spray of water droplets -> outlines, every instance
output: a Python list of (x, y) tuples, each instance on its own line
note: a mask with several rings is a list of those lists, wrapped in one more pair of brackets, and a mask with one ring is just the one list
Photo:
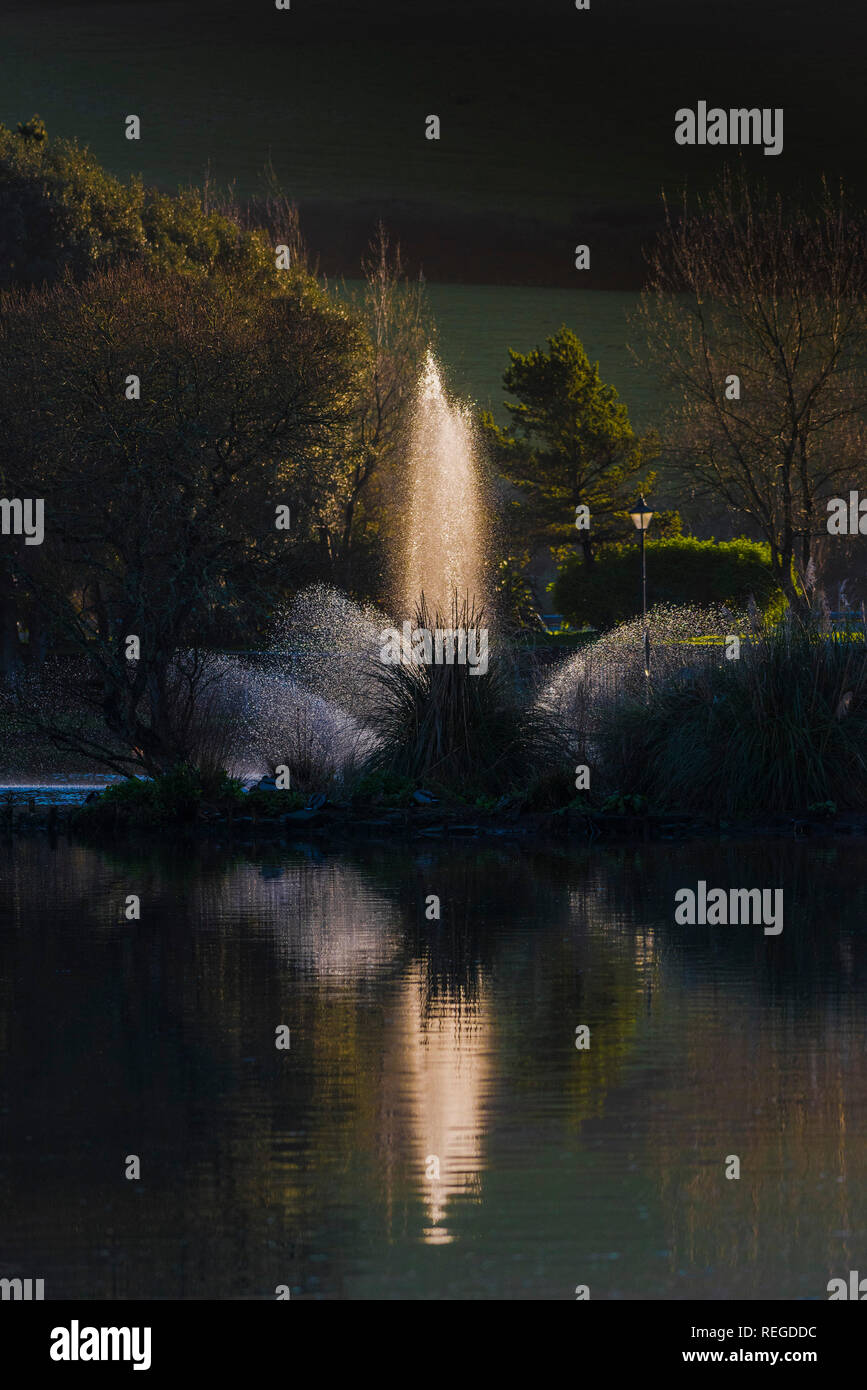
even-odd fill
[(404, 579), (400, 601), (404, 616), (411, 616), (422, 593), (430, 611), (450, 612), (454, 595), (484, 602), (484, 560), (487, 529), (484, 502), (475, 456), (471, 409), (448, 401), (435, 357), (429, 351), (418, 389), (409, 457), (411, 487), (403, 567)]
[[(538, 697), (540, 707), (554, 716), (563, 728), (589, 733), (595, 711), (623, 697), (640, 698), (646, 687), (644, 656), (644, 623), (639, 616), (615, 627), (561, 663)], [(698, 639), (719, 638), (745, 630), (747, 617), (721, 606), (659, 605), (648, 612), (647, 619), (651, 656), (651, 680), (656, 685), (699, 671), (722, 660), (722, 648), (717, 644), (700, 644)]]

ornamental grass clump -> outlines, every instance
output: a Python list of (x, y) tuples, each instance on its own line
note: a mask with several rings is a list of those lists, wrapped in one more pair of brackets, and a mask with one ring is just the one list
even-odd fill
[[(400, 659), (380, 662), (374, 673), (378, 693), (369, 722), (377, 744), (368, 769), (394, 773), (420, 784), (434, 785), (466, 796), (483, 793), (511, 794), (526, 784), (542, 765), (555, 764), (561, 750), (555, 723), (542, 711), (527, 707), (510, 658), (495, 640), (489, 648), (483, 610), (472, 601), (454, 597), (450, 614), (430, 610), (422, 596), (412, 623), (415, 642), (406, 641)], [(424, 633), (430, 634), (430, 660), (424, 659)], [(472, 663), (472, 653), (486, 652), (485, 660)]]
[(598, 754), (608, 779), (629, 791), (644, 794), (656, 808), (740, 817), (773, 813), (802, 813), (816, 803), (834, 803), (843, 810), (867, 808), (867, 650), (863, 631), (824, 633), (813, 623), (789, 616), (781, 623), (742, 640), (739, 657), (702, 670), (685, 670), (664, 680), (651, 680), (647, 698), (632, 696), (602, 708), (596, 732)]

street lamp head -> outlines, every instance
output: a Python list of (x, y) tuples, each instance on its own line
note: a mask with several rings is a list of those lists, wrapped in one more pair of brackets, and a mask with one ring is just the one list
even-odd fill
[(643, 532), (647, 530), (654, 513), (649, 509), (643, 496), (641, 495), (637, 508), (629, 514), (637, 530)]

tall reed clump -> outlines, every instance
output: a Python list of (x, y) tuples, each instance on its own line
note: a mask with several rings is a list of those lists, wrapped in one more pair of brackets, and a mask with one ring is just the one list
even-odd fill
[(647, 700), (632, 696), (602, 709), (596, 731), (598, 754), (607, 779), (625, 791), (642, 793), (656, 807), (733, 816), (806, 811), (812, 804), (832, 802), (842, 809), (867, 809), (867, 651), (863, 632), (823, 633), (813, 624), (791, 618), (742, 642), (738, 660), (722, 660), (718, 668), (682, 673), (651, 684)]
[[(485, 673), (457, 660), (457, 644), (444, 647), (452, 660), (417, 661), (406, 657), (398, 663), (380, 665), (373, 674), (379, 691), (368, 721), (378, 744), (368, 765), (370, 771), (385, 771), (462, 794), (511, 794), (525, 787), (544, 767), (556, 765), (560, 744), (554, 724), (545, 712), (527, 706), (505, 650), (498, 650), (495, 637), (488, 650), (488, 668)], [(422, 595), (412, 622), (415, 630), (464, 632), (469, 652), (480, 652), (485, 613), (471, 600), (454, 595), (450, 615), (430, 610)]]

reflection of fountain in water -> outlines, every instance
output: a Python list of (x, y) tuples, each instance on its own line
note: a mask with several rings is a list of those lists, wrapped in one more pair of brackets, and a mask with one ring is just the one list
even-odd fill
[(483, 601), (484, 544), (486, 539), (481, 488), (476, 465), (470, 409), (448, 402), (435, 358), (429, 351), (419, 386), (409, 458), (411, 489), (408, 512), (401, 608), (411, 617), (422, 592), (430, 609), (449, 613), (454, 593)]
[[(281, 969), (319, 981), (330, 1008), (385, 979), (384, 1024), (368, 1078), (376, 1087), (376, 1146), (390, 1203), (397, 1192), (421, 1194), (425, 1212), (423, 1238), (426, 1244), (448, 1244), (455, 1238), (447, 1226), (448, 1204), (454, 1197), (479, 1203), (485, 1158), (483, 1140), (488, 1121), (485, 1106), (491, 1081), (492, 1003), (481, 967), (476, 967), (470, 999), (462, 988), (443, 990), (430, 999), (428, 963), (424, 958), (409, 959), (405, 910), (388, 894), (376, 888), (365, 873), (344, 860), (277, 862), (266, 868), (246, 865), (215, 881), (198, 879), (194, 886), (199, 918), (220, 923), (222, 931), (240, 938), (254, 929), (257, 936), (269, 939)], [(429, 1180), (425, 1175), (430, 1156), (439, 1160), (439, 1178)]]
[[(461, 989), (444, 991), (429, 999), (428, 961), (417, 958), (408, 962), (405, 911), (392, 897), (376, 889), (364, 873), (345, 861), (288, 862), (264, 868), (246, 864), (216, 881), (198, 879), (193, 887), (200, 919), (219, 922), (221, 931), (239, 939), (251, 932), (270, 940), (281, 969), (319, 981), (331, 1008), (338, 1009), (341, 1001), (389, 976), (384, 1024), (371, 1077), (376, 1087), (376, 1144), (390, 1200), (407, 1185), (424, 1203), (424, 1243), (447, 1244), (455, 1239), (447, 1224), (450, 1199), (480, 1202), (487, 1117), (485, 1106), (491, 1081), (492, 1003), (479, 966), (469, 1000)], [(438, 1159), (440, 1176), (430, 1180), (426, 1174), (430, 1157)]]
[[(388, 1156), (398, 1155), (410, 1168), (413, 1189), (422, 1195), (426, 1211), (425, 1244), (448, 1244), (455, 1238), (445, 1223), (450, 1198), (481, 1200), (481, 1178), (484, 1166), (483, 1138), (487, 1123), (484, 1105), (490, 1083), (490, 1056), (491, 1004), (481, 977), (478, 981), (478, 992), (472, 1004), (455, 994), (440, 995), (432, 1009), (424, 1008), (426, 965), (416, 961), (397, 986), (391, 1010), (392, 1022), (384, 1049), (380, 1145)], [(431, 1159), (437, 1159), (439, 1177), (428, 1177), (434, 1168)]]
[(294, 862), (264, 870), (248, 865), (227, 875), (216, 888), (209, 886), (200, 890), (207, 896), (202, 908), (211, 919), (237, 924), (238, 931), (248, 931), (251, 920), (257, 922), (257, 931), (269, 937), (281, 962), (299, 973), (355, 989), (362, 980), (375, 978), (400, 960), (403, 949), (403, 923), (400, 908), (347, 862), (320, 863)]

